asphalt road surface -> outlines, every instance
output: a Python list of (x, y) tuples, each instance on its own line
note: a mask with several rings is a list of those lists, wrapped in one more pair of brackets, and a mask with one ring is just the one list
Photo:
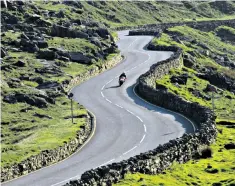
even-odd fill
[[(159, 61), (170, 57), (173, 52), (160, 52), (143, 50), (145, 45), (153, 38), (150, 36), (127, 36), (128, 31), (122, 31), (118, 33), (120, 39), (117, 43), (121, 51), (125, 58), (122, 62), (112, 69), (105, 72), (73, 88), (74, 99), (95, 114), (97, 122), (96, 131), (91, 139), (80, 151), (64, 161), (56, 164), (3, 184), (5, 186), (54, 186), (63, 185), (71, 179), (75, 179), (80, 177), (82, 173), (89, 169), (110, 163), (117, 162), (146, 151), (154, 149), (159, 145), (181, 136), (185, 133), (194, 132), (194, 126), (189, 120), (182, 116), (164, 109), (157, 107), (146, 102), (137, 96), (133, 90), (133, 88), (139, 76), (148, 70), (151, 65)], [(127, 75), (127, 79), (122, 87), (118, 87), (118, 76), (125, 71)]]

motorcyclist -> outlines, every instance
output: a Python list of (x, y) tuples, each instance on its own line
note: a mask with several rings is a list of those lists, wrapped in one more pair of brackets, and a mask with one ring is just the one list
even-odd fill
[(126, 78), (126, 75), (124, 71), (119, 77), (120, 80), (123, 76), (124, 77)]

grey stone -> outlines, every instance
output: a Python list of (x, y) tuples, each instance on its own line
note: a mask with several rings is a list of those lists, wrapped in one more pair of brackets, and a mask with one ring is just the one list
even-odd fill
[(24, 61), (20, 60), (13, 65), (20, 67), (25, 67), (26, 65), (26, 63)]
[(69, 54), (71, 57), (71, 61), (72, 61), (85, 64), (91, 64), (91, 59), (83, 54), (84, 53), (78, 52), (70, 52)]
[(1, 58), (3, 58), (8, 55), (7, 50), (6, 52), (5, 48), (1, 47)]
[(231, 142), (229, 143), (224, 145), (224, 148), (228, 150), (233, 149), (235, 149), (235, 143)]
[(57, 56), (56, 52), (49, 50), (40, 50), (39, 52), (38, 50), (37, 58), (49, 60), (53, 60), (58, 58), (58, 54)]

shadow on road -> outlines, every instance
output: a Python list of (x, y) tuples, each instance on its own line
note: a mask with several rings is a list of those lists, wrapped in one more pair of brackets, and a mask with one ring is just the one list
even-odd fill
[[(149, 110), (150, 111), (155, 112), (167, 117), (174, 117), (174, 120), (178, 122), (182, 127), (183, 128), (185, 129), (186, 133), (192, 133), (194, 132), (193, 127), (189, 121), (185, 118), (178, 114), (167, 110), (163, 108), (149, 104), (142, 100), (142, 99), (135, 95), (134, 90), (133, 92), (134, 84), (126, 89), (128, 96), (137, 104)], [(167, 135), (169, 135), (168, 133)]]
[(114, 86), (111, 86), (104, 89), (116, 88), (121, 87), (118, 85)]

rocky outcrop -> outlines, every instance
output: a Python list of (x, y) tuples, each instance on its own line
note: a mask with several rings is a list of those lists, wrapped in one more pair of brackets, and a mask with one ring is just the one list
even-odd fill
[(204, 79), (210, 82), (211, 84), (223, 89), (227, 90), (231, 92), (235, 93), (235, 78), (232, 79), (232, 78), (225, 75), (221, 73), (208, 69), (206, 72), (207, 73), (198, 73), (197, 76), (202, 79)]
[(58, 25), (53, 25), (51, 29), (51, 35), (54, 36), (62, 37), (77, 38), (82, 38), (87, 39), (89, 37), (88, 34), (84, 33), (85, 32), (74, 30), (76, 29), (71, 29), (67, 27)]
[(177, 112), (183, 114), (197, 123), (200, 129), (193, 134), (185, 134), (180, 138), (173, 140), (171, 140), (167, 143), (163, 145), (159, 145), (156, 149), (141, 154), (120, 162), (111, 164), (97, 168), (93, 170), (90, 170), (81, 175), (81, 180), (73, 180), (66, 184), (66, 186), (76, 186), (107, 185), (112, 185), (112, 183), (117, 183), (121, 178), (122, 180), (127, 172), (135, 173), (138, 172), (148, 174), (156, 174), (161, 172), (171, 165), (175, 161), (182, 163), (186, 162), (192, 158), (198, 156), (200, 153), (200, 149), (202, 145), (208, 145), (215, 141), (217, 133), (215, 125), (215, 115), (211, 110), (196, 103), (189, 102), (167, 91), (168, 90), (159, 89), (155, 87), (156, 79), (168, 74), (171, 68), (181, 67), (183, 62), (182, 63), (181, 49), (172, 46), (171, 49), (176, 52), (168, 59), (157, 63), (151, 66), (150, 70), (144, 74), (140, 76), (137, 88), (137, 93), (145, 99), (152, 103)]
[(28, 104), (32, 106), (35, 106), (39, 108), (47, 108), (48, 104), (48, 102), (47, 101), (48, 101), (52, 102), (50, 98), (48, 98), (48, 100), (46, 100), (46, 98), (41, 97), (34, 95), (30, 95), (18, 93), (14, 94), (11, 94), (4, 96), (3, 101), (8, 103), (13, 104), (19, 102), (23, 102)]

